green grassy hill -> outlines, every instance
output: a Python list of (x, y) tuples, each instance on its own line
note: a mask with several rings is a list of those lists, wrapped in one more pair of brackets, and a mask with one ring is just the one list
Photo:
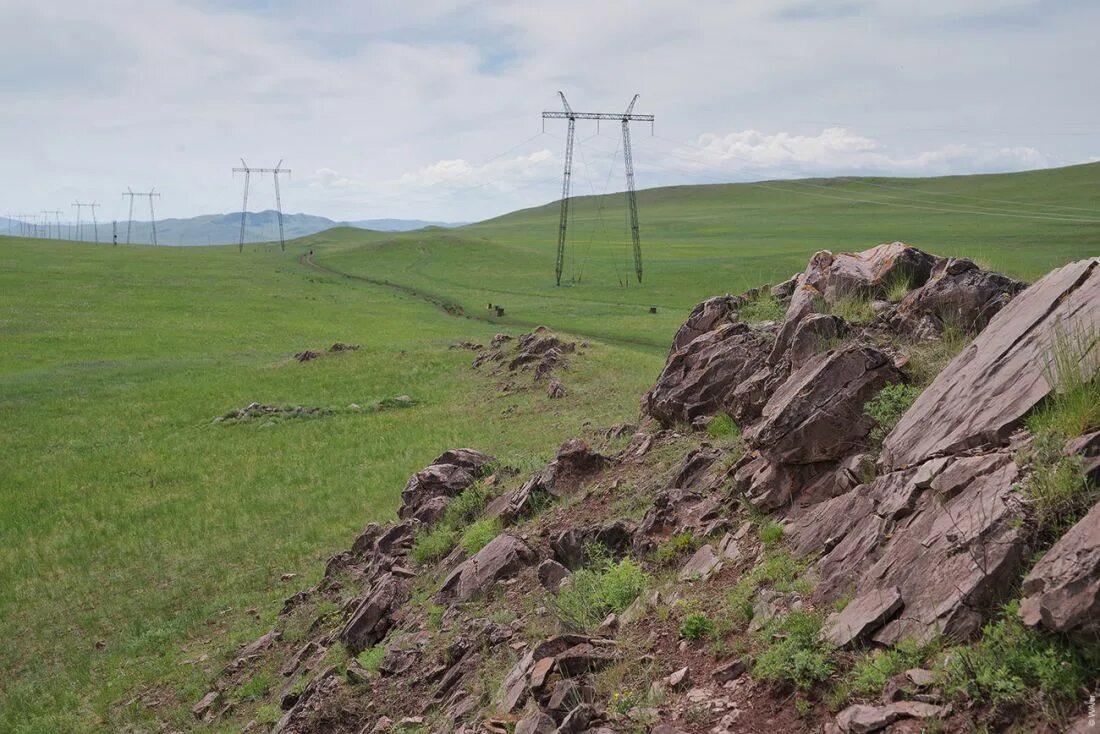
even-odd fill
[[(549, 205), (456, 230), (391, 235), (336, 229), (278, 247), (167, 248), (102, 246), (0, 237), (0, 670), (0, 732), (118, 731), (193, 727), (189, 709), (238, 644), (267, 630), (283, 598), (317, 580), (324, 560), (368, 522), (390, 517), (406, 477), (450, 446), (476, 446), (525, 469), (549, 457), (562, 439), (637, 416), (637, 400), (661, 367), (671, 334), (695, 301), (789, 276), (818, 248), (858, 249), (897, 238), (938, 253), (967, 255), (1017, 276), (1033, 277), (1060, 263), (1100, 251), (1100, 164), (1024, 174), (918, 180), (814, 181), (659, 189), (639, 194), (646, 262), (645, 283), (632, 283), (621, 197), (578, 199), (565, 287), (552, 283), (558, 207)], [(541, 323), (591, 339), (592, 347), (565, 375), (571, 395), (549, 407), (540, 387), (510, 392), (469, 368), (470, 352), (448, 348), (455, 340), (480, 340)], [(254, 401), (334, 408), (333, 416), (272, 425), (214, 425), (211, 418)], [(359, 351), (300, 365), (291, 355), (340, 340), (364, 345)], [(410, 394), (418, 405), (398, 411), (355, 413), (347, 405), (366, 405), (397, 394)], [(439, 304), (458, 304), (470, 318), (449, 316)], [(502, 319), (486, 313), (489, 301), (506, 307)], [(299, 259), (312, 248), (316, 267)]]
[[(336, 269), (414, 287), (454, 300), (473, 312), (483, 313), (490, 302), (504, 305), (511, 323), (534, 324), (544, 320), (591, 336), (626, 339), (663, 348), (689, 308), (704, 297), (780, 280), (802, 269), (809, 255), (818, 249), (855, 250), (898, 239), (938, 254), (969, 256), (984, 265), (1028, 280), (1064, 262), (1100, 252), (1100, 163), (1032, 172), (919, 179), (834, 179), (661, 188), (638, 193), (645, 273), (641, 287), (634, 280), (623, 194), (578, 198), (574, 203), (563, 287), (555, 288), (553, 274), (559, 215), (556, 203), (454, 230), (417, 232), (395, 237), (368, 237), (351, 230), (331, 230), (301, 241), (319, 248), (318, 261)], [(655, 317), (647, 312), (652, 305), (660, 307)]]

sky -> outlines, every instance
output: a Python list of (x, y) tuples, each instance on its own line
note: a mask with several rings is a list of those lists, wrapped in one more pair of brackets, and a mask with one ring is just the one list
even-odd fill
[[(636, 123), (631, 129), (638, 187), (856, 174), (915, 176), (1021, 170), (1100, 160), (1100, 3), (1095, 0), (819, 0), (483, 1), (161, 0), (155, 1), (0, 0), (0, 214), (58, 210), (72, 219), (74, 201), (97, 201), (101, 221), (126, 218), (124, 190), (158, 190), (158, 217), (239, 211), (244, 182), (233, 166), (273, 167), (280, 161), (292, 172), (282, 180), (283, 209), (347, 220), (389, 217), (468, 222), (559, 199), (566, 121), (541, 119), (542, 110), (561, 110), (560, 89), (577, 111), (619, 112), (639, 93), (635, 112), (656, 115), (655, 125)], [(578, 121), (573, 192), (581, 194), (623, 190), (620, 126)], [(249, 209), (274, 207), (270, 176), (253, 181)]]

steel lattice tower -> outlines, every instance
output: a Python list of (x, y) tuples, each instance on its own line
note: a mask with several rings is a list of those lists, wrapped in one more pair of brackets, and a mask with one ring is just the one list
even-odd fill
[(233, 168), (234, 173), (243, 172), (245, 176), (243, 200), (241, 214), (239, 251), (243, 251), (247, 211), (247, 205), (251, 173), (257, 173), (264, 174), (269, 173), (273, 174), (279, 231), (280, 248), (285, 251), (284, 225), (281, 204), (281, 196), (279, 178), (281, 174), (291, 175), (291, 169), (281, 169), (282, 160), (273, 168), (250, 168), (242, 157), (242, 168)]
[(624, 113), (575, 112), (570, 106), (563, 93), (559, 91), (564, 111), (543, 111), (542, 119), (564, 119), (568, 121), (557, 251), (555, 270), (556, 284), (560, 286), (563, 267), (568, 220), (575, 127), (577, 120), (612, 120), (621, 122), (630, 224), (636, 279), (641, 283), (643, 273), (638, 212), (629, 128), (629, 123), (633, 121), (654, 122), (654, 115), (633, 114), (633, 108), (640, 95), (635, 95)]

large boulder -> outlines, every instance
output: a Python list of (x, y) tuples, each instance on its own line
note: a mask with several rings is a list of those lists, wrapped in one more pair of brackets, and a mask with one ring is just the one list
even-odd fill
[(1005, 601), (1030, 554), (1022, 532), (1022, 513), (1013, 488), (1021, 474), (1008, 451), (932, 461), (930, 466), (884, 475), (837, 498), (797, 511), (785, 524), (793, 552), (822, 556), (813, 569), (820, 580), (815, 594), (822, 601), (831, 601), (856, 588), (865, 601), (836, 623), (848, 623), (846, 630), (837, 630), (837, 642), (854, 632), (856, 637), (871, 635), (876, 642), (892, 645), (908, 637), (923, 641), (940, 634), (960, 640), (974, 634), (997, 605)]
[(824, 290), (826, 300), (833, 302), (845, 296), (880, 297), (894, 283), (904, 279), (911, 288), (922, 286), (929, 277), (936, 259), (931, 255), (900, 242), (888, 243), (857, 253), (842, 253), (835, 256), (829, 268), (827, 284)]
[(340, 633), (341, 638), (352, 653), (357, 654), (384, 639), (394, 622), (393, 616), (409, 597), (408, 582), (392, 574), (387, 574), (381, 578), (359, 604), (352, 616)]
[(869, 346), (851, 345), (819, 355), (790, 376), (765, 405), (760, 421), (744, 434), (746, 442), (774, 462), (798, 464), (814, 463), (840, 458), (863, 446), (874, 424), (863, 412), (863, 405), (888, 384), (902, 381), (902, 377), (886, 354)]
[(671, 352), (676, 352), (684, 347), (696, 338), (715, 329), (719, 324), (733, 322), (738, 307), (743, 299), (727, 294), (708, 299), (695, 306), (685, 322), (681, 326), (674, 337)]
[(486, 590), (497, 581), (514, 575), (537, 560), (537, 556), (534, 551), (519, 539), (507, 533), (501, 533), (476, 554), (459, 565), (444, 581), (438, 595), (441, 600), (452, 602), (465, 602), (478, 593)]
[(769, 347), (767, 339), (759, 332), (742, 323), (729, 323), (696, 338), (682, 349), (672, 353), (658, 380), (643, 399), (643, 409), (663, 424), (688, 423), (700, 416), (712, 415), (723, 409), (727, 399), (738, 385), (761, 367)]
[(1071, 634), (1094, 642), (1100, 635), (1100, 503), (1075, 524), (1043, 557), (1027, 576), (1023, 584), (1024, 599), (1021, 604), (1021, 616), (1027, 624), (1041, 626), (1051, 631)]
[(946, 328), (951, 327), (974, 333), (982, 331), (992, 318), (1018, 293), (1025, 288), (1026, 284), (997, 273), (982, 270), (970, 260), (950, 258), (937, 263), (928, 282), (906, 295), (888, 320), (890, 329), (911, 339), (931, 339), (941, 336)]
[(428, 523), (442, 512), (439, 498), (452, 498), (470, 486), (482, 475), (483, 471), (494, 459), (490, 456), (471, 449), (458, 449), (445, 452), (429, 466), (410, 477), (402, 493), (402, 504), (398, 512), (400, 519), (415, 518)]
[(1051, 392), (1045, 375), (1060, 328), (1071, 334), (1078, 329), (1095, 328), (1100, 321), (1100, 258), (1088, 259), (1054, 270), (1017, 296), (993, 317), (986, 329), (948, 365), (920, 396), (885, 440), (882, 462), (890, 470), (918, 464), (933, 456), (958, 453), (967, 449), (1002, 446), (1024, 416)]

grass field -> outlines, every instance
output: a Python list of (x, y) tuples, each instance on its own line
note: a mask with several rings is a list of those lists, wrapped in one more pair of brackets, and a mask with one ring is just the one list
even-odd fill
[[(266, 631), (282, 599), (320, 576), (323, 559), (346, 544), (366, 522), (391, 517), (407, 475), (453, 445), (482, 448), (524, 468), (548, 458), (563, 438), (637, 416), (637, 400), (661, 367), (671, 334), (692, 304), (705, 297), (787, 277), (816, 249), (858, 249), (897, 238), (938, 253), (971, 255), (988, 265), (1028, 279), (1064, 261), (1100, 253), (1100, 177), (1100, 164), (1055, 171), (905, 182), (824, 181), (654, 190), (640, 194), (646, 266), (645, 284), (619, 287), (630, 272), (620, 201), (579, 199), (565, 288), (552, 285), (556, 206), (530, 210), (458, 230), (392, 236), (337, 229), (276, 248), (118, 248), (0, 237), (0, 659), (0, 732), (152, 729), (152, 706), (176, 729), (193, 726), (187, 711), (237, 644)], [(468, 368), (471, 352), (447, 349), (456, 339), (486, 340), (496, 331), (518, 332), (539, 322), (592, 340), (592, 348), (565, 376), (571, 396), (550, 406), (539, 390), (503, 395), (492, 381)], [(334, 407), (333, 416), (261, 425), (214, 425), (211, 418), (253, 401)], [(339, 340), (363, 345), (359, 351), (300, 365), (291, 355)], [(412, 408), (372, 413), (344, 411), (350, 403), (365, 404), (404, 393), (418, 401)], [(437, 302), (458, 303), (471, 318), (447, 315)], [(488, 317), (488, 302), (503, 304), (504, 318)], [(603, 239), (601, 222), (616, 221), (616, 234)], [(317, 268), (299, 259), (312, 248)]]

